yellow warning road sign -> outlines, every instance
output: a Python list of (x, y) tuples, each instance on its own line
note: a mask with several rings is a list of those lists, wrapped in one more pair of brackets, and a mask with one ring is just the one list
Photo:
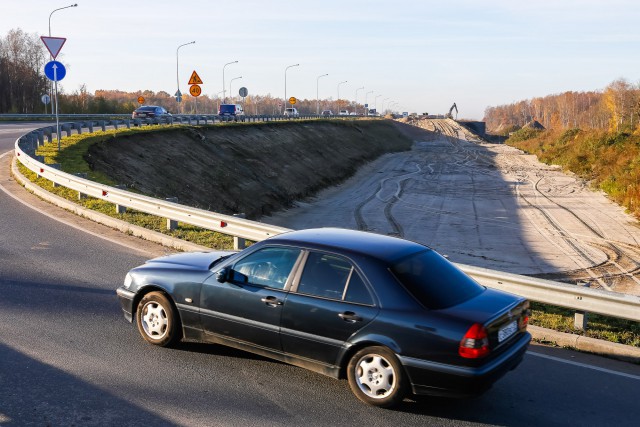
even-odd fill
[(292, 105), (294, 105), (297, 101), (298, 100), (294, 97), (290, 97), (289, 99), (289, 103)]
[(191, 85), (198, 85), (203, 84), (203, 82), (196, 72), (195, 70), (194, 70), (189, 80), (188, 84)]

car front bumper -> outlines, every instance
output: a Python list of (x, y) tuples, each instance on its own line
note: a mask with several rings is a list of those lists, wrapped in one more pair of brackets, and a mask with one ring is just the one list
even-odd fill
[(509, 371), (516, 368), (522, 360), (531, 339), (530, 333), (525, 333), (511, 347), (494, 359), (479, 367), (472, 367), (458, 366), (434, 362), (403, 356), (398, 356), (408, 375), (412, 386), (413, 393), (449, 397), (471, 397), (479, 395), (488, 389), (499, 379)]
[(135, 293), (130, 291), (123, 287), (119, 287), (116, 291), (118, 297), (123, 311), (124, 316), (127, 321), (132, 322), (133, 316), (132, 316)]

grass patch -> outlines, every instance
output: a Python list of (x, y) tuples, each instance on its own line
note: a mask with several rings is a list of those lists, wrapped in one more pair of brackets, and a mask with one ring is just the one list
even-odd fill
[(531, 304), (532, 314), (530, 324), (563, 332), (575, 334), (622, 344), (638, 347), (640, 347), (640, 323), (623, 319), (609, 317), (591, 313), (588, 314), (588, 325), (586, 331), (574, 329), (574, 310), (559, 307), (540, 303), (532, 302)]

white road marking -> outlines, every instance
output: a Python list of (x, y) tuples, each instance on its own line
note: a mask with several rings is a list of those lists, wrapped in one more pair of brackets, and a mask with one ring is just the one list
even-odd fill
[(527, 351), (527, 354), (571, 365), (601, 372), (624, 377), (636, 380), (640, 380), (640, 375), (634, 375), (595, 366), (579, 362), (572, 361), (556, 357), (530, 351)]

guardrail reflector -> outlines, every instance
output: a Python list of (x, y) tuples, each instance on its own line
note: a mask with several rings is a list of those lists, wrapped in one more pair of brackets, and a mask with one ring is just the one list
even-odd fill
[(108, 192), (106, 190), (102, 190), (102, 195), (103, 197), (108, 195)]
[(223, 228), (227, 226), (228, 224), (226, 222), (222, 221), (220, 223), (220, 227), (224, 227)]

